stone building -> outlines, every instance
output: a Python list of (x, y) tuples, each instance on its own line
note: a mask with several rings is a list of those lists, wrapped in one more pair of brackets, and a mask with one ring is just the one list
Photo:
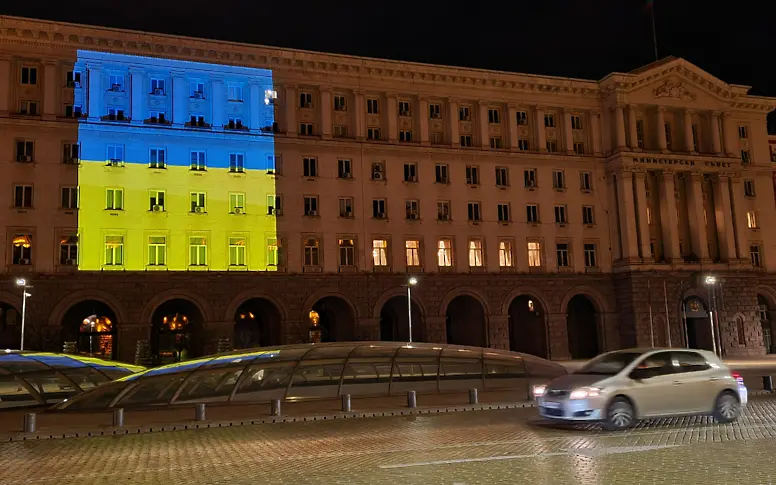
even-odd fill
[[(0, 153), (6, 154), (0, 193), (10, 204), (0, 210), (4, 234), (0, 241), (0, 346), (18, 347), (22, 290), (14, 282), (23, 277), (28, 285), (26, 348), (69, 349), (132, 361), (138, 342), (150, 342), (151, 354), (176, 359), (223, 349), (306, 341), (315, 323), (326, 340), (405, 340), (409, 337), (407, 286), (411, 276), (413, 340), (479, 345), (523, 351), (554, 359), (586, 358), (605, 350), (638, 345), (718, 347), (724, 355), (754, 355), (776, 350), (776, 224), (773, 159), (765, 116), (776, 107), (776, 99), (749, 96), (748, 87), (728, 84), (682, 59), (668, 58), (636, 70), (591, 81), (359, 58), (0, 16)], [(173, 177), (169, 170), (148, 188), (156, 198), (136, 218), (116, 204), (116, 190), (145, 184), (123, 166), (139, 163), (159, 172), (158, 151), (132, 160), (116, 155), (115, 140), (147, 132), (148, 119), (176, 137), (203, 131), (217, 139), (233, 137), (240, 109), (252, 115), (238, 129), (274, 147), (260, 174), (275, 182), (272, 190), (263, 183), (243, 188), (241, 203), (198, 213), (196, 221), (174, 230), (153, 218), (159, 191), (204, 180), (208, 201), (227, 197), (225, 178), (244, 174), (222, 159), (227, 174), (199, 165)], [(192, 243), (192, 236), (232, 216), (258, 227), (274, 224), (275, 233), (232, 244), (241, 226), (229, 218), (222, 243)], [(101, 196), (83, 199), (85, 165), (106, 162), (106, 208)], [(112, 231), (128, 227), (105, 216), (85, 230), (85, 212), (116, 211), (116, 220), (145, 220), (137, 238), (117, 241)], [(229, 74), (238, 67), (271, 71), (272, 87), (237, 83)], [(203, 80), (173, 65), (179, 61), (230, 67)], [(99, 137), (82, 146), (84, 126), (114, 134), (103, 161)], [(104, 67), (93, 53), (138, 56), (121, 67)], [(193, 216), (188, 204), (159, 209), (170, 222)], [(258, 93), (272, 114), (260, 118), (255, 102)], [(123, 254), (134, 254), (145, 268), (124, 264)], [(242, 264), (239, 254), (254, 255), (259, 267)], [(195, 137), (184, 146), (199, 154)], [(167, 147), (163, 130), (154, 144)]]

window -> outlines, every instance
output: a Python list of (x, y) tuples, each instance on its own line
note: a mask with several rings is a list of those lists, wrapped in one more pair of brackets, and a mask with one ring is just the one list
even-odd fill
[(526, 125), (528, 124), (527, 113), (524, 111), (517, 111), (516, 114), (516, 123), (519, 125)]
[(472, 147), (472, 139), (471, 135), (460, 135), (460, 146), (463, 147)]
[[(193, 236), (189, 238), (189, 264), (192, 266), (207, 266), (207, 239), (203, 236)], [(230, 239), (230, 265), (231, 263), (231, 249), (232, 239)]]
[(77, 187), (62, 187), (61, 192), (61, 209), (78, 209), (78, 191)]
[(346, 96), (342, 95), (335, 95), (333, 99), (334, 103), (334, 110), (337, 111), (346, 111), (347, 109)]
[(32, 235), (28, 234), (17, 234), (13, 236), (12, 243), (12, 264), (17, 265), (30, 265), (32, 258)]
[(381, 140), (381, 136), (380, 129), (378, 128), (368, 128), (367, 131), (367, 139), (370, 140), (377, 140), (377, 141)]
[(165, 124), (167, 123), (166, 116), (166, 112), (158, 110), (150, 110), (149, 113), (149, 121), (152, 123), (158, 123)]
[(748, 131), (748, 127), (746, 126), (739, 126), (738, 128), (739, 138), (741, 139), (745, 139), (749, 138)]
[(760, 248), (759, 244), (751, 244), (750, 247), (750, 259), (753, 266), (758, 268), (762, 267), (762, 262), (761, 257)]
[(300, 102), (299, 107), (302, 108), (313, 108), (313, 98), (312, 93), (301, 91), (299, 95)]
[(490, 108), (492, 109), (488, 109), (488, 122), (491, 124), (499, 124), (500, 122), (500, 111), (497, 109)]
[(372, 254), (373, 258), (373, 266), (378, 267), (388, 267), (388, 259), (387, 255), (388, 245), (388, 241), (383, 239), (374, 239), (372, 244), (373, 248)]
[(300, 123), (299, 128), (299, 134), (305, 136), (311, 136), (315, 135), (313, 123)]
[(338, 159), (338, 177), (342, 179), (351, 179), (353, 176), (352, 167), (352, 163), (350, 159)]
[(188, 123), (188, 126), (193, 127), (208, 127), (207, 122), (206, 124), (204, 115), (194, 114), (192, 114)]
[[(741, 346), (746, 346), (746, 327), (743, 318), (739, 317), (736, 317), (736, 324), (738, 336), (738, 344)], [(705, 360), (704, 363), (705, 365)]]
[(124, 74), (109, 74), (109, 91), (120, 92), (124, 91)]
[(341, 138), (348, 137), (348, 127), (344, 125), (335, 125), (334, 127), (334, 131), (333, 136), (336, 137)]
[(230, 172), (235, 173), (243, 173), (245, 164), (245, 155), (242, 153), (229, 153), (229, 168)]
[(546, 150), (551, 153), (558, 152), (558, 147), (557, 140), (552, 139), (550, 140), (546, 140)]
[(267, 266), (279, 266), (279, 243), (277, 238), (268, 238), (267, 241), (267, 257), (266, 262)]
[(567, 207), (564, 205), (556, 205), (554, 208), (555, 222), (559, 224), (567, 224)]
[(310, 217), (318, 217), (318, 196), (304, 196), (304, 215)]
[(577, 115), (571, 115), (570, 117), (570, 121), (572, 130), (582, 130), (582, 121), (581, 116)]
[(34, 159), (34, 142), (30, 140), (16, 140), (16, 160), (19, 162), (32, 162)]
[(497, 206), (497, 213), (498, 221), (504, 223), (511, 221), (511, 216), (510, 205), (507, 203), (499, 203)]
[(442, 132), (432, 132), (430, 136), (430, 143), (433, 144), (437, 145), (445, 143), (444, 142), (444, 136)]
[(545, 114), (544, 117), (544, 126), (550, 128), (555, 127), (555, 121), (554, 114)]
[(561, 170), (553, 170), (552, 176), (553, 178), (553, 189), (562, 191), (566, 189), (565, 179), (565, 173)]
[(470, 121), (471, 117), (470, 112), (470, 108), (467, 106), (460, 106), (459, 109), (459, 120), (462, 121)]
[(418, 220), (420, 215), (419, 212), (419, 200), (405, 200), (405, 218), (408, 220)]
[(747, 164), (751, 162), (751, 154), (749, 150), (741, 150), (741, 157), (742, 163)]
[(448, 239), (440, 239), (438, 243), (438, 267), (452, 267), (452, 240)]
[(665, 136), (666, 142), (666, 146), (668, 150), (672, 150), (672, 144), (671, 127), (670, 123), (666, 122), (664, 125)]
[(372, 180), (380, 181), (385, 180), (385, 162), (381, 161), (377, 162), (372, 162)]
[[(247, 239), (244, 237), (229, 237), (229, 266), (245, 266), (247, 261)], [(317, 251), (316, 253), (316, 261), (317, 259)]]
[(593, 268), (597, 267), (596, 246), (594, 243), (584, 243), (584, 263), (586, 268)]
[(80, 159), (80, 145), (77, 143), (65, 143), (63, 146), (63, 163), (68, 164), (77, 164)]
[(117, 188), (106, 188), (106, 210), (123, 210), (123, 189)]
[(478, 239), (474, 239), (469, 241), (468, 255), (469, 257), (469, 267), (483, 267), (483, 241)]
[(696, 124), (692, 124), (691, 126), (692, 138), (693, 147), (693, 151), (698, 152), (700, 151), (699, 148), (698, 132), (698, 128)]
[(468, 220), (471, 222), (476, 222), (481, 221), (481, 217), (480, 204), (479, 202), (468, 202)]
[(14, 208), (31, 208), (32, 206), (33, 187), (30, 185), (15, 185), (14, 188)]
[(191, 81), (190, 84), (190, 97), (197, 99), (204, 99), (204, 83), (199, 81)]
[(594, 214), (594, 210), (593, 206), (586, 205), (582, 207), (582, 216), (583, 224), (587, 225), (591, 225), (595, 224)]
[(496, 185), (500, 187), (507, 187), (509, 184), (508, 167), (495, 167), (495, 173)]
[(404, 182), (417, 182), (418, 178), (417, 171), (418, 173), (417, 163), (404, 163)]
[(282, 215), (282, 195), (268, 194), (267, 197), (267, 215)]
[(155, 95), (165, 95), (165, 90), (166, 84), (164, 79), (156, 78), (150, 78), (150, 94)]
[(402, 142), (411, 142), (412, 140), (412, 131), (408, 130), (399, 130), (399, 141)]
[(513, 256), (513, 250), (512, 241), (503, 240), (499, 242), (499, 266), (503, 268), (506, 267), (514, 267)]
[(518, 149), (521, 151), (526, 151), (530, 150), (530, 147), (529, 140), (525, 139), (518, 139)]
[(580, 155), (584, 155), (585, 153), (585, 147), (583, 142), (573, 142), (573, 150), (575, 154)]
[(190, 192), (190, 208), (191, 212), (202, 213), (206, 212), (206, 194), (203, 192)]
[(541, 243), (537, 241), (529, 241), (527, 244), (528, 257), (528, 261), (529, 267), (534, 267), (534, 268), (542, 266), (541, 247)]
[(420, 241), (416, 240), (405, 240), (406, 265), (409, 267), (420, 267)]
[(441, 119), (441, 106), (438, 104), (429, 104), (429, 118), (432, 119)]
[(105, 236), (105, 265), (110, 266), (118, 266), (123, 265), (124, 245), (124, 237), (120, 235)]
[(647, 219), (648, 225), (652, 225), (653, 224), (653, 220), (651, 207), (647, 206), (646, 209)]
[(24, 85), (37, 85), (37, 67), (31, 67), (23, 66), (21, 69), (20, 83)]
[(81, 87), (81, 72), (75, 71), (68, 71), (66, 74), (66, 87), (71, 88), (77, 88)]
[(386, 219), (386, 203), (385, 199), (373, 199), (373, 218), (378, 219)]
[(755, 197), (755, 185), (754, 180), (744, 180), (744, 188), (745, 196), (748, 197)]
[(148, 266), (164, 266), (166, 263), (166, 237), (162, 236), (150, 236), (148, 240)]
[(355, 266), (355, 250), (354, 243), (353, 239), (338, 239), (339, 249), (339, 265), (342, 267), (351, 267)]
[(149, 151), (149, 167), (156, 169), (162, 169), (166, 168), (166, 154), (164, 148), (151, 148)]
[(539, 223), (538, 210), (538, 206), (534, 204), (527, 204), (526, 207), (526, 219), (528, 223)]
[(527, 188), (536, 188), (538, 184), (537, 183), (537, 173), (536, 169), (525, 169), (524, 172), (524, 186)]
[(313, 178), (318, 176), (317, 163), (318, 162), (317, 158), (311, 157), (303, 157), (303, 175), (309, 178)]
[(406, 101), (399, 101), (398, 105), (399, 115), (400, 116), (411, 116), (411, 109), (410, 102)]
[(206, 151), (191, 151), (190, 154), (191, 170), (202, 171), (206, 170)]
[(125, 120), (125, 114), (123, 109), (110, 107), (109, 109), (108, 107), (108, 120), (122, 121)]
[(580, 172), (580, 189), (584, 192), (588, 192), (592, 190), (592, 174), (589, 172)]
[(379, 100), (377, 99), (371, 98), (366, 100), (367, 102), (367, 113), (370, 114), (379, 114)]
[(480, 181), (479, 180), (479, 166), (467, 165), (465, 169), (466, 175), (466, 183), (470, 185), (479, 185)]
[(556, 243), (556, 251), (557, 267), (562, 268), (569, 267), (569, 245), (566, 243)]
[(435, 169), (435, 182), (442, 184), (449, 184), (449, 166), (446, 164), (436, 164)]
[(349, 219), (354, 217), (354, 213), (353, 208), (354, 201), (352, 197), (340, 197), (339, 200), (339, 217), (343, 218), (347, 218)]
[(757, 211), (751, 210), (747, 212), (747, 220), (748, 228), (752, 229), (756, 229), (759, 227), (758, 224), (758, 218)]
[(238, 192), (236, 193), (229, 193), (229, 212), (233, 214), (244, 214), (246, 206), (246, 194)]
[(74, 235), (68, 235), (62, 237), (60, 240), (60, 246), (59, 265), (77, 265), (78, 261), (78, 237)]
[(123, 162), (124, 158), (123, 157), (124, 149), (123, 145), (107, 145), (107, 158), (110, 162), (115, 163), (119, 163)]
[(636, 123), (636, 132), (637, 142), (638, 148), (643, 149), (644, 147), (644, 125), (643, 120), (638, 119)]
[(450, 206), (450, 201), (437, 201), (438, 221), (449, 221), (451, 217)]
[(23, 115), (27, 115), (34, 116), (38, 115), (38, 105), (37, 101), (22, 101), (20, 104), (19, 114)]
[(64, 113), (65, 117), (70, 118), (79, 118), (83, 116), (82, 109), (81, 105), (74, 105), (69, 103), (64, 106)]
[(243, 102), (243, 86), (239, 84), (230, 84), (227, 88), (228, 101), (239, 102)]
[(161, 190), (151, 190), (149, 196), (149, 210), (156, 212), (165, 211), (165, 192)]

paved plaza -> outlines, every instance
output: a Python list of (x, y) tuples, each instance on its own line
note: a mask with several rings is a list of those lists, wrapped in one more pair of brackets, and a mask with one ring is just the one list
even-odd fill
[(443, 415), (279, 424), (159, 433), (103, 438), (81, 438), (7, 443), (0, 445), (0, 484), (83, 485), (124, 484), (131, 485), (366, 484), (435, 484), (458, 485), (489, 484), (683, 484), (736, 483), (759, 484), (776, 483), (776, 398), (755, 397), (740, 422), (723, 426), (714, 424), (707, 418), (690, 418), (644, 423), (624, 433), (605, 432), (595, 426), (553, 427), (536, 420), (536, 409), (455, 413)]

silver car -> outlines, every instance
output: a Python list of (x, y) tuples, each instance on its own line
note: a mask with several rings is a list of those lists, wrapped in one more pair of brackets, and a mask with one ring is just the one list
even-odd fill
[(748, 400), (748, 392), (740, 375), (731, 371), (717, 356), (708, 351), (689, 349), (630, 349), (611, 352), (596, 357), (574, 373), (555, 379), (545, 386), (535, 386), (534, 393), (541, 416), (548, 419), (570, 421), (600, 421), (609, 429), (626, 429), (639, 419), (687, 415), (712, 415), (717, 422), (726, 423), (737, 419)]

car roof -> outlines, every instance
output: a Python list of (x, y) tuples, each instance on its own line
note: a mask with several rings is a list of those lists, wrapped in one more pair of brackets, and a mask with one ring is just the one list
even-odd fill
[(610, 352), (610, 354), (623, 353), (632, 353), (647, 354), (667, 351), (674, 352), (690, 352), (702, 354), (705, 358), (712, 358), (718, 361), (722, 360), (712, 352), (707, 350), (701, 349), (666, 347), (639, 347), (637, 348), (621, 349)]

